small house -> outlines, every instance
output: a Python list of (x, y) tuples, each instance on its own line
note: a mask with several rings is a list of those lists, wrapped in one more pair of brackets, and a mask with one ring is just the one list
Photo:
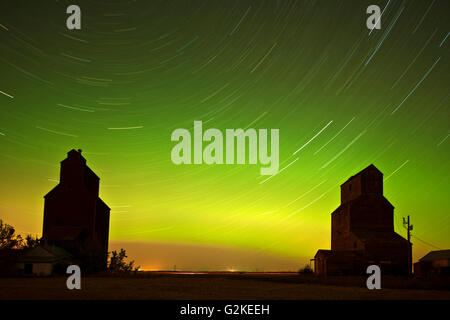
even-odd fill
[(420, 259), (419, 258), (419, 262), (414, 263), (414, 276), (421, 278), (435, 276), (450, 276), (450, 250), (439, 250), (437, 251), (432, 251)]
[(57, 271), (62, 271), (66, 266), (70, 264), (71, 255), (61, 248), (45, 246), (40, 246), (23, 251), (21, 255), (16, 258), (16, 269), (19, 274), (27, 274), (41, 276), (48, 276)]

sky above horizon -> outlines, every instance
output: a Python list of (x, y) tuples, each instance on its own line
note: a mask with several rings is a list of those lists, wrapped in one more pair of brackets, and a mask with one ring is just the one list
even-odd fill
[[(42, 230), (44, 195), (59, 182), (59, 164), (70, 149), (82, 149), (88, 165), (101, 179), (100, 196), (111, 208), (110, 249), (126, 248), (130, 258), (145, 269), (214, 270), (296, 270), (308, 263), (318, 249), (330, 248), (331, 213), (340, 205), (340, 184), (372, 163), (384, 174), (384, 195), (395, 207), (394, 228), (403, 237), (402, 217), (410, 215), (413, 226), (413, 255), (416, 260), (431, 250), (450, 248), (449, 183), (449, 61), (450, 1), (377, 1), (382, 10), (381, 29), (368, 30), (366, 9), (373, 1), (78, 1), (82, 16), (81, 30), (67, 30), (66, 23), (68, 1), (19, 1), (5, 0), (0, 3), (0, 217), (22, 233), (40, 234)], [(216, 128), (224, 132), (229, 128), (279, 129), (280, 173), (271, 177), (260, 175), (260, 165), (174, 165), (171, 160), (171, 133), (178, 128), (192, 129), (195, 120), (202, 121), (204, 129)]]

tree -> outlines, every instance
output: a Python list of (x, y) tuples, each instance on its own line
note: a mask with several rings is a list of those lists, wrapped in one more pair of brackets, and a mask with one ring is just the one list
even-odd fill
[(125, 262), (125, 258), (127, 258), (126, 251), (122, 248), (119, 253), (115, 250), (111, 252), (111, 256), (109, 260), (108, 268), (106, 269), (110, 272), (115, 273), (122, 273), (137, 272), (139, 268), (139, 265), (138, 267), (134, 267), (134, 260), (133, 260), (129, 262)]
[(21, 235), (16, 234), (14, 227), (5, 223), (0, 219), (0, 250), (5, 249), (23, 249), (34, 248), (41, 244), (41, 240), (37, 236), (33, 237), (32, 235), (27, 235), (24, 240)]
[(311, 265), (306, 264), (304, 268), (301, 269), (297, 272), (300, 274), (309, 274), (313, 273), (313, 271), (311, 267), (309, 266)]
[(21, 236), (15, 234), (15, 230), (12, 226), (5, 223), (0, 218), (0, 250), (6, 249), (10, 249), (19, 248), (23, 245), (23, 240)]
[(22, 248), (26, 249), (27, 248), (34, 248), (40, 245), (41, 241), (42, 240), (38, 238), (38, 236), (33, 237), (32, 235), (27, 235), (23, 244), (22, 243)]

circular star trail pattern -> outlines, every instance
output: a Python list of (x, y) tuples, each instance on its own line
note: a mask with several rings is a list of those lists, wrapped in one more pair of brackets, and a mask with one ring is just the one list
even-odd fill
[[(415, 227), (413, 237), (415, 259), (433, 248), (449, 248), (449, 90), (450, 6), (448, 1), (381, 1), (381, 29), (368, 30), (366, 9), (372, 1), (76, 1), (81, 9), (81, 30), (67, 30), (66, 23), (68, 1), (6, 1), (0, 3), (0, 144), (1, 150), (0, 217), (21, 232), (40, 234), (43, 214), (43, 195), (56, 185), (59, 177), (59, 163), (71, 148), (81, 148), (89, 166), (101, 177), (100, 195), (111, 208), (110, 240), (117, 241), (163, 242), (182, 244), (214, 245), (266, 253), (308, 262), (318, 248), (328, 248), (330, 241), (330, 213), (340, 204), (339, 184), (373, 162), (384, 174), (384, 194), (395, 207), (394, 226), (404, 236), (400, 218), (409, 214)], [(280, 135), (280, 173), (270, 178), (259, 174), (259, 165), (174, 165), (171, 161), (171, 132), (178, 127), (192, 129), (194, 120), (202, 120), (204, 128), (279, 128)]]

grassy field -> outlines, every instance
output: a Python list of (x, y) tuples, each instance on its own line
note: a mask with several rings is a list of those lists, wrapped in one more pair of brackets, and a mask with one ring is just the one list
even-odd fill
[[(420, 289), (414, 289), (418, 284), (405, 279), (387, 279), (381, 290), (369, 290), (363, 286), (363, 278), (337, 278), (321, 279), (313, 276), (285, 275), (218, 275), (147, 274), (138, 276), (116, 277), (82, 277), (81, 290), (67, 290), (66, 285), (66, 277), (32, 278), (0, 278), (0, 300), (13, 299), (169, 299), (220, 299), (224, 300), (237, 299), (280, 299), (284, 300), (311, 299), (411, 299), (440, 299), (450, 300), (450, 290)], [(393, 286), (399, 287), (403, 289), (387, 288)]]

